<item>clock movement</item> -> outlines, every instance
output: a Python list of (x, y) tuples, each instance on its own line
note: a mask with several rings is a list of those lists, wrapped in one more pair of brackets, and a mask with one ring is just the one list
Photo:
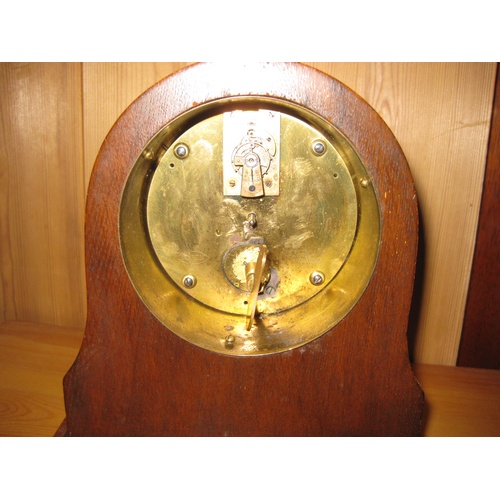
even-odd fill
[(415, 192), (409, 168), (397, 141), (378, 114), (356, 94), (331, 77), (300, 64), (194, 65), (165, 79), (141, 95), (118, 120), (99, 151), (89, 187), (86, 216), (86, 253), (88, 317), (82, 348), (64, 383), (67, 419), (60, 432), (66, 435), (266, 436), (375, 435), (418, 435), (424, 397), (411, 371), (406, 344), (406, 331), (415, 270), (418, 216)]

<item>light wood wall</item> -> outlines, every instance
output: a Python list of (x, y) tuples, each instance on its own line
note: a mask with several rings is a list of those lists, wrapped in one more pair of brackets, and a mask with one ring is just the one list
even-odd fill
[[(0, 70), (0, 321), (23, 321), (83, 328), (86, 314), (83, 245), (83, 228), (85, 195), (94, 160), (108, 131), (124, 109), (147, 88), (188, 63), (90, 63), (12, 64), (2, 63)], [(417, 362), (450, 365), (456, 364), (474, 246), (483, 181), (496, 67), (493, 63), (316, 63), (310, 64), (345, 83), (371, 104), (393, 131), (407, 156), (415, 181), (420, 204), (422, 231), (421, 258), (415, 302), (417, 307), (410, 334), (410, 349)]]

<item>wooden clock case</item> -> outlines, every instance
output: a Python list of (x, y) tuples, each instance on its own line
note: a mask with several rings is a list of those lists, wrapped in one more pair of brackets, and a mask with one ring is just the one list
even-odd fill
[[(424, 399), (409, 362), (406, 336), (415, 270), (418, 230), (417, 200), (411, 174), (400, 146), (382, 119), (365, 101), (335, 79), (301, 64), (257, 64), (226, 66), (202, 63), (177, 72), (146, 91), (121, 115), (101, 147), (88, 190), (85, 245), (88, 303), (88, 317), (81, 351), (63, 382), (67, 418), (59, 433), (68, 436), (418, 436)], [(170, 331), (145, 306), (127, 275), (120, 248), (118, 221), (122, 193), (133, 166), (152, 137), (179, 115), (202, 104), (232, 96), (268, 97), (299, 104), (327, 120), (347, 138), (364, 163), (377, 194), (381, 217), (381, 233), (378, 260), (369, 284), (354, 308), (333, 329), (301, 347), (263, 356), (237, 356), (215, 353), (190, 343)]]

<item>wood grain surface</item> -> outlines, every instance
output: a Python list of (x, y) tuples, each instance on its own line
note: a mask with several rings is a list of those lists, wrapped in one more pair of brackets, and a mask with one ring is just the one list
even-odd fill
[[(86, 308), (83, 251), (83, 226), (84, 194), (96, 155), (110, 127), (130, 102), (154, 83), (187, 63), (4, 64), (0, 64), (0, 267), (0, 319), (34, 321), (51, 324), (84, 327)], [(398, 139), (408, 160), (416, 184), (421, 214), (421, 244), (413, 320), (410, 329), (410, 351), (415, 362), (455, 365), (459, 346), (482, 191), (496, 64), (488, 63), (310, 63), (349, 86), (369, 102), (385, 120)]]
[(425, 392), (426, 402), (426, 410), (424, 414), (423, 432), (425, 436), (459, 437), (500, 437), (500, 372), (496, 370), (491, 370), (433, 365), (421, 365), (415, 364), (414, 370), (419, 381)]
[(74, 329), (21, 322), (6, 322), (0, 326), (0, 436), (52, 436), (65, 417), (62, 378), (73, 362), (80, 346), (83, 333), (82, 329)]
[[(62, 379), (78, 353), (83, 335), (83, 330), (26, 323), (8, 322), (0, 325), (0, 436), (54, 436), (65, 416), (62, 386)], [(500, 371), (415, 364), (413, 368), (425, 393), (426, 407), (422, 432), (425, 437), (459, 436), (500, 436)]]
[(408, 161), (417, 189), (421, 221), (420, 258), (415, 301), (418, 312), (413, 318), (410, 335), (410, 347), (413, 359), (422, 363), (455, 365), (459, 347), (477, 226), (483, 183), (496, 68), (495, 64), (435, 63), (431, 64), (405, 63), (388, 64), (378, 63), (358, 65), (321, 63), (314, 66), (338, 78), (368, 101), (387, 123), (400, 143)]
[(83, 80), (84, 134), (85, 172), (86, 188), (98, 153), (104, 139), (114, 123), (126, 108), (142, 93), (162, 79), (189, 64), (188, 63), (83, 63)]
[(81, 64), (0, 64), (0, 218), (0, 268), (3, 302), (0, 306), (0, 320), (18, 320), (68, 326), (83, 326), (85, 319), (85, 287), (83, 267), (83, 220), (85, 191), (83, 173)]

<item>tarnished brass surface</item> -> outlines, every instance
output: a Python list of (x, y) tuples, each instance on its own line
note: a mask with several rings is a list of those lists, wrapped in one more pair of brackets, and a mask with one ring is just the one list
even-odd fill
[[(119, 221), (122, 255), (131, 280), (145, 304), (170, 330), (196, 345), (222, 353), (237, 355), (254, 355), (278, 352), (302, 345), (327, 332), (349, 312), (366, 288), (376, 263), (380, 234), (380, 217), (376, 195), (372, 185), (361, 187), (360, 180), (370, 179), (359, 158), (342, 135), (327, 122), (303, 108), (274, 99), (260, 99), (261, 114), (270, 113), (279, 125), (256, 126), (262, 139), (280, 133), (267, 142), (275, 142), (274, 158), (279, 158), (279, 165), (274, 165), (273, 179), (279, 183), (272, 195), (264, 192), (258, 197), (246, 197), (242, 190), (245, 165), (239, 169), (227, 164), (228, 148), (223, 144), (231, 135), (225, 128), (233, 115), (242, 116), (258, 102), (235, 98), (195, 108), (158, 133), (133, 168), (123, 194)], [(263, 244), (267, 249), (258, 288), (247, 284), (248, 263), (259, 261)], [(232, 150), (247, 153), (239, 130)], [(257, 296), (255, 318), (248, 322), (252, 291)], [(241, 174), (235, 187), (237, 194), (228, 194), (229, 181)], [(263, 184), (268, 176), (266, 158), (260, 168)]]
[[(312, 271), (320, 269), (326, 277), (323, 287), (335, 276), (349, 253), (355, 236), (357, 221), (357, 207), (356, 194), (350, 174), (339, 152), (331, 145), (321, 157), (312, 153), (312, 146), (318, 138), (324, 139), (320, 133), (303, 122), (287, 114), (281, 113), (281, 180), (280, 195), (276, 197), (263, 196), (257, 199), (249, 199), (245, 196), (225, 196), (221, 180), (221, 143), (225, 128), (233, 123), (225, 114), (212, 117), (195, 125), (179, 137), (178, 142), (189, 147), (190, 155), (179, 161), (175, 156), (177, 142), (164, 154), (153, 176), (147, 197), (147, 220), (151, 243), (160, 262), (170, 277), (178, 284), (186, 273), (196, 276), (197, 286), (186, 291), (194, 298), (215, 309), (245, 315), (248, 297), (242, 293), (246, 288), (236, 288), (228, 279), (224, 256), (249, 236), (262, 238), (268, 248), (269, 267), (276, 269), (279, 281), (276, 295), (259, 305), (259, 313), (275, 313), (296, 306), (309, 299), (320, 290), (312, 285), (308, 278)], [(256, 228), (244, 228), (250, 213), (256, 214)], [(244, 276), (245, 265), (242, 260), (240, 275)], [(248, 112), (254, 121), (256, 113)], [(274, 117), (280, 118), (280, 113), (273, 112)], [(232, 266), (234, 275), (239, 272)]]
[[(264, 241), (262, 238), (250, 238), (248, 241), (232, 245), (224, 255), (222, 260), (223, 266), (223, 270), (225, 277), (230, 284), (240, 291), (251, 292), (252, 287), (248, 285), (248, 272), (247, 268), (249, 264), (255, 264), (258, 259), (260, 251)], [(269, 281), (270, 276), (269, 265), (267, 265), (262, 273), (262, 286)], [(266, 248), (266, 257), (267, 259), (267, 246)], [(269, 263), (266, 258), (266, 264)]]

